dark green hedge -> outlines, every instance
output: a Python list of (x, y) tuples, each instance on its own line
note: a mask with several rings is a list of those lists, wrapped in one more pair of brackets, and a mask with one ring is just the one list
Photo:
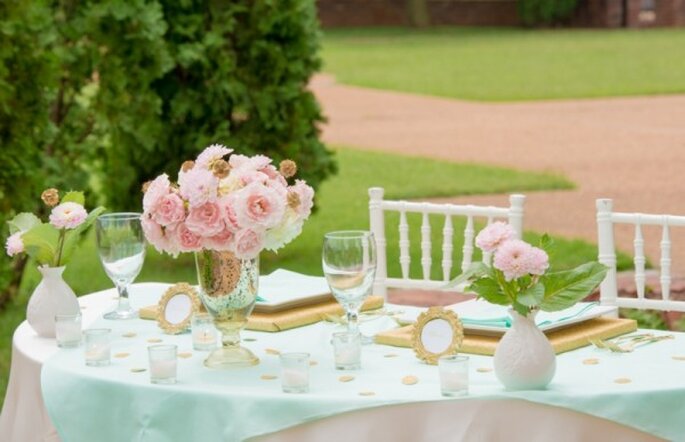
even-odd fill
[(578, 0), (518, 0), (518, 10), (519, 16), (523, 24), (527, 26), (548, 26), (565, 24), (577, 8)]

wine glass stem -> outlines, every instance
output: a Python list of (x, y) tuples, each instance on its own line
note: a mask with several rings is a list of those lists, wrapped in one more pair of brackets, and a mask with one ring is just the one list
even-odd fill
[(357, 310), (348, 310), (347, 312), (347, 316), (348, 332), (351, 333), (359, 333), (359, 329), (358, 312)]
[(119, 294), (119, 298), (118, 302), (117, 311), (121, 312), (130, 310), (130, 307), (128, 293), (128, 284), (117, 284), (117, 289)]

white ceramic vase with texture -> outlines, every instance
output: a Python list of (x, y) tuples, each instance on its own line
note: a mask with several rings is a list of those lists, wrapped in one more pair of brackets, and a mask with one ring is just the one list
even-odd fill
[(75, 293), (64, 280), (62, 275), (66, 267), (56, 267), (40, 266), (38, 269), (42, 275), (42, 279), (32, 294), (27, 307), (27, 321), (40, 337), (55, 338), (55, 316), (58, 314), (76, 314), (80, 312), (80, 308)]
[(544, 389), (551, 381), (556, 371), (556, 355), (552, 346), (548, 339), (535, 323), (535, 318), (537, 311), (531, 312), (526, 318), (512, 309), (510, 311), (513, 321), (512, 325), (504, 335), (497, 346), (494, 356), (494, 370), (497, 377), (507, 390), (535, 390)]

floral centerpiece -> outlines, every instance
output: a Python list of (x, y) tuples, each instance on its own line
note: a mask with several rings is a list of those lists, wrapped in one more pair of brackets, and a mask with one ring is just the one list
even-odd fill
[(27, 308), (27, 321), (40, 336), (54, 337), (55, 329), (54, 319), (56, 314), (75, 314), (80, 311), (76, 297), (72, 289), (63, 281), (62, 274), (82, 235), (104, 209), (99, 207), (88, 213), (84, 207), (84, 193), (74, 191), (66, 193), (60, 200), (59, 191), (51, 188), (44, 191), (40, 197), (51, 210), (47, 222), (43, 222), (33, 213), (20, 213), (8, 222), (10, 234), (6, 242), (6, 252), (11, 257), (24, 253), (34, 259), (42, 276), (42, 280), (33, 292)]
[(184, 252), (195, 252), (201, 298), (204, 305), (213, 316), (217, 326), (223, 333), (223, 347), (211, 354), (205, 364), (211, 367), (224, 368), (256, 364), (259, 360), (246, 349), (239, 346), (239, 330), (244, 326), (256, 300), (259, 271), (258, 256), (263, 249), (276, 251), (298, 236), (312, 209), (314, 190), (303, 181), (296, 179), (289, 183), (297, 173), (297, 165), (291, 160), (283, 160), (276, 169), (269, 157), (261, 155), (250, 157), (234, 153), (231, 149), (221, 145), (208, 146), (194, 161), (183, 162), (176, 183), (172, 183), (165, 173), (144, 186), (142, 225), (148, 240), (157, 250), (176, 256)]
[(544, 334), (535, 325), (534, 319), (539, 310), (552, 312), (567, 309), (590, 294), (606, 277), (607, 267), (597, 262), (588, 262), (573, 269), (562, 271), (549, 272), (549, 257), (546, 251), (552, 244), (547, 234), (542, 237), (539, 248), (515, 237), (515, 230), (504, 222), (495, 222), (481, 231), (476, 238), (476, 246), (493, 258), (491, 263), (475, 263), (460, 276), (451, 282), (450, 287), (466, 284), (466, 290), (476, 293), (481, 298), (491, 303), (510, 307), (513, 323), (500, 342), (495, 353), (495, 371), (502, 384), (512, 389), (544, 388), (551, 380), (555, 370), (555, 353)]

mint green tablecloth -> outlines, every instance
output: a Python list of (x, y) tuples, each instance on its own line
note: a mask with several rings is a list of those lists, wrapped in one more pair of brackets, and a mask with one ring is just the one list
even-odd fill
[[(363, 350), (363, 370), (351, 373), (357, 378), (347, 383), (338, 382), (341, 372), (333, 370), (332, 351), (328, 343), (334, 325), (323, 323), (279, 333), (244, 332), (244, 336), (257, 341), (245, 343), (262, 359), (257, 367), (230, 371), (214, 371), (203, 367), (204, 352), (194, 352), (191, 358), (179, 360), (178, 371), (179, 383), (170, 387), (149, 384), (149, 372), (133, 373), (130, 368), (147, 368), (147, 339), (154, 338), (177, 344), (181, 353), (193, 351), (190, 334), (165, 336), (152, 321), (109, 321), (100, 318), (90, 327), (108, 327), (113, 329), (113, 353), (131, 353), (126, 358), (114, 358), (111, 367), (86, 367), (83, 358), (83, 348), (61, 350), (45, 362), (42, 371), (42, 389), (46, 406), (62, 440), (66, 442), (93, 441), (241, 440), (347, 411), (399, 403), (446, 400), (440, 395), (437, 367), (425, 365), (416, 360), (411, 350), (377, 345), (365, 346)], [(472, 356), (470, 361), (471, 393), (468, 398), (452, 400), (515, 398), (566, 408), (611, 420), (671, 440), (683, 440), (685, 433), (685, 362), (672, 357), (685, 355), (685, 334), (676, 334), (676, 339), (656, 343), (627, 354), (612, 354), (589, 347), (560, 355), (556, 377), (547, 391), (505, 392), (491, 371), (477, 370), (492, 367), (492, 357)], [(280, 380), (261, 380), (260, 375), (279, 375), (279, 357), (266, 353), (267, 348), (283, 351), (309, 351), (317, 364), (311, 368), (311, 393), (299, 395), (281, 393)], [(163, 285), (146, 284), (133, 287), (131, 301), (139, 306), (154, 303), (164, 289)], [(102, 298), (112, 299), (112, 292), (80, 298), (86, 308), (102, 308)], [(419, 377), (418, 385), (406, 386), (400, 381), (406, 374)], [(581, 362), (587, 358), (599, 358), (599, 365), (586, 365)], [(632, 382), (620, 385), (614, 380), (628, 377)], [(374, 391), (374, 396), (359, 396), (360, 391)], [(135, 338), (122, 337), (126, 332), (136, 332)]]

